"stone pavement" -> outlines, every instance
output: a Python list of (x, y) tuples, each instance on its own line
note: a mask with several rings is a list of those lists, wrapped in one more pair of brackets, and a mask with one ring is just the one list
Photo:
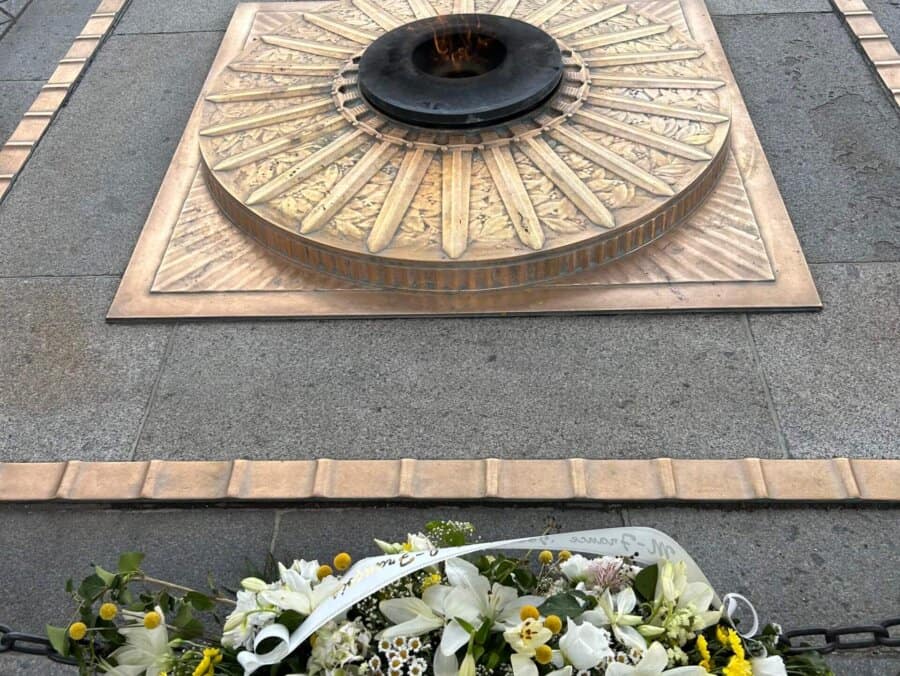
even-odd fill
[[(230, 16), (236, 0), (134, 0), (0, 207), (0, 461), (259, 458), (490, 457), (900, 457), (900, 117), (826, 0), (707, 0), (825, 304), (823, 313), (304, 322), (228, 322), (107, 325), (104, 316)], [(160, 574), (202, 576), (208, 566), (233, 579), (246, 558), (257, 562), (270, 548), (283, 557), (350, 547), (360, 553), (370, 534), (403, 532), (436, 513), (476, 520), (485, 536), (538, 531), (551, 516), (565, 529), (628, 523), (657, 526), (684, 541), (721, 591), (748, 591), (765, 616), (792, 626), (876, 620), (900, 614), (897, 509), (654, 507), (584, 509), (554, 505), (527, 509), (410, 507), (146, 511), (16, 506), (0, 507), (0, 619), (34, 631), (63, 611), (63, 578), (99, 556), (132, 546), (146, 549)], [(0, 43), (0, 137), (8, 134), (98, 0), (35, 0)], [(897, 653), (834, 660), (838, 674), (891, 676), (900, 672)], [(895, 0), (867, 0), (887, 31), (900, 42), (900, 11)], [(1, 656), (0, 674), (54, 674), (45, 662)]]

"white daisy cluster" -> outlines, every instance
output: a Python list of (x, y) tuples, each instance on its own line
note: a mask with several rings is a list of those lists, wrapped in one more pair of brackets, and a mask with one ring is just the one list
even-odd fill
[(428, 661), (425, 657), (432, 647), (421, 637), (403, 637), (399, 636), (391, 639), (385, 638), (380, 639), (377, 646), (377, 654), (372, 656), (368, 662), (372, 676), (424, 676), (428, 668)]

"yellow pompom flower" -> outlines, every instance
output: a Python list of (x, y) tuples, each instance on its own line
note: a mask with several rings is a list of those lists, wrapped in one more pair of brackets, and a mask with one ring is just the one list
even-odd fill
[(728, 663), (723, 669), (723, 676), (753, 676), (751, 664), (744, 658), (735, 654), (730, 659)]
[(553, 562), (554, 558), (553, 554), (548, 550), (544, 550), (539, 553), (538, 558), (539, 562), (544, 565), (548, 565)]
[(146, 613), (144, 617), (143, 624), (145, 628), (151, 630), (155, 629), (160, 626), (161, 622), (161, 618), (160, 614), (155, 611), (151, 611)]
[(334, 568), (339, 571), (343, 571), (348, 569), (352, 563), (352, 559), (350, 555), (345, 552), (341, 552), (335, 556), (333, 560)]
[(561, 550), (558, 555), (558, 560), (562, 562), (568, 561), (571, 558), (572, 554), (569, 550)]
[(223, 658), (219, 649), (215, 648), (206, 648), (203, 652), (203, 658), (194, 671), (192, 676), (214, 676), (214, 669), (215, 665), (221, 663)]
[(716, 629), (716, 636), (717, 640), (723, 647), (727, 647), (728, 643), (728, 633), (725, 627), (718, 625)]
[(84, 639), (87, 633), (87, 627), (85, 623), (81, 622), (75, 622), (69, 626), (68, 634), (71, 639), (77, 641)]
[(745, 659), (745, 651), (740, 637), (736, 631), (732, 629), (728, 634), (728, 643), (733, 653), (741, 659)]
[(118, 613), (118, 608), (115, 603), (108, 602), (101, 605), (99, 611), (99, 616), (105, 621), (110, 621), (114, 619)]
[(697, 637), (696, 645), (702, 659), (699, 665), (708, 671), (711, 669), (711, 661), (710, 663), (711, 656), (705, 636), (701, 634)]
[(319, 566), (316, 573), (318, 579), (321, 580), (333, 574), (333, 569), (328, 564), (324, 564)]
[(547, 645), (539, 645), (535, 650), (535, 659), (540, 665), (545, 665), (551, 662), (553, 656), (552, 653), (552, 649)]
[(524, 605), (520, 610), (520, 618), (523, 622), (529, 619), (537, 620), (541, 616), (538, 608), (532, 605)]
[(440, 574), (435, 573), (426, 576), (422, 583), (422, 591), (426, 590), (432, 586), (440, 584), (442, 582), (442, 578)]
[(545, 618), (543, 623), (546, 628), (550, 630), (553, 634), (557, 634), (561, 631), (562, 627), (562, 622), (560, 618), (556, 615), (550, 615)]

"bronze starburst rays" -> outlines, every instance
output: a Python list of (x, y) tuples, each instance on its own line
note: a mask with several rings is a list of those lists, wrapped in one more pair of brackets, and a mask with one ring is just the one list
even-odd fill
[[(371, 256), (411, 268), (397, 285), (476, 288), (510, 284), (493, 273), (440, 279), (447, 264), (498, 262), (513, 274), (538, 279), (548, 270), (582, 269), (624, 255), (663, 234), (702, 201), (725, 163), (730, 109), (703, 49), (666, 20), (642, 14), (638, 3), (573, 0), (406, 0), (406, 6), (389, 10), (371, 0), (338, 0), (320, 9), (250, 37), (241, 55), (220, 74), (206, 100), (199, 140), (212, 193), (230, 218), (257, 240), (302, 264), (315, 266), (322, 254), (338, 251), (349, 260), (338, 273), (354, 279), (392, 285), (392, 280), (371, 279)], [(411, 127), (390, 119), (368, 105), (358, 90), (358, 62), (365, 48), (384, 33), (412, 20), (452, 13), (467, 14), (480, 11), (515, 18), (537, 25), (558, 41), (565, 61), (564, 81), (546, 104), (524, 117), (486, 129), (448, 131)]]

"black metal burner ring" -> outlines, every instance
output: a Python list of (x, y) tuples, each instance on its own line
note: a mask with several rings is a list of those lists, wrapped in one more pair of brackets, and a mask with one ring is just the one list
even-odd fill
[(359, 64), (359, 89), (369, 104), (388, 116), (411, 125), (448, 129), (490, 126), (518, 117), (540, 106), (555, 92), (563, 76), (563, 61), (559, 47), (552, 37), (533, 25), (511, 18), (481, 14), (455, 14), (420, 20), (399, 27), (380, 37), (365, 50)]

